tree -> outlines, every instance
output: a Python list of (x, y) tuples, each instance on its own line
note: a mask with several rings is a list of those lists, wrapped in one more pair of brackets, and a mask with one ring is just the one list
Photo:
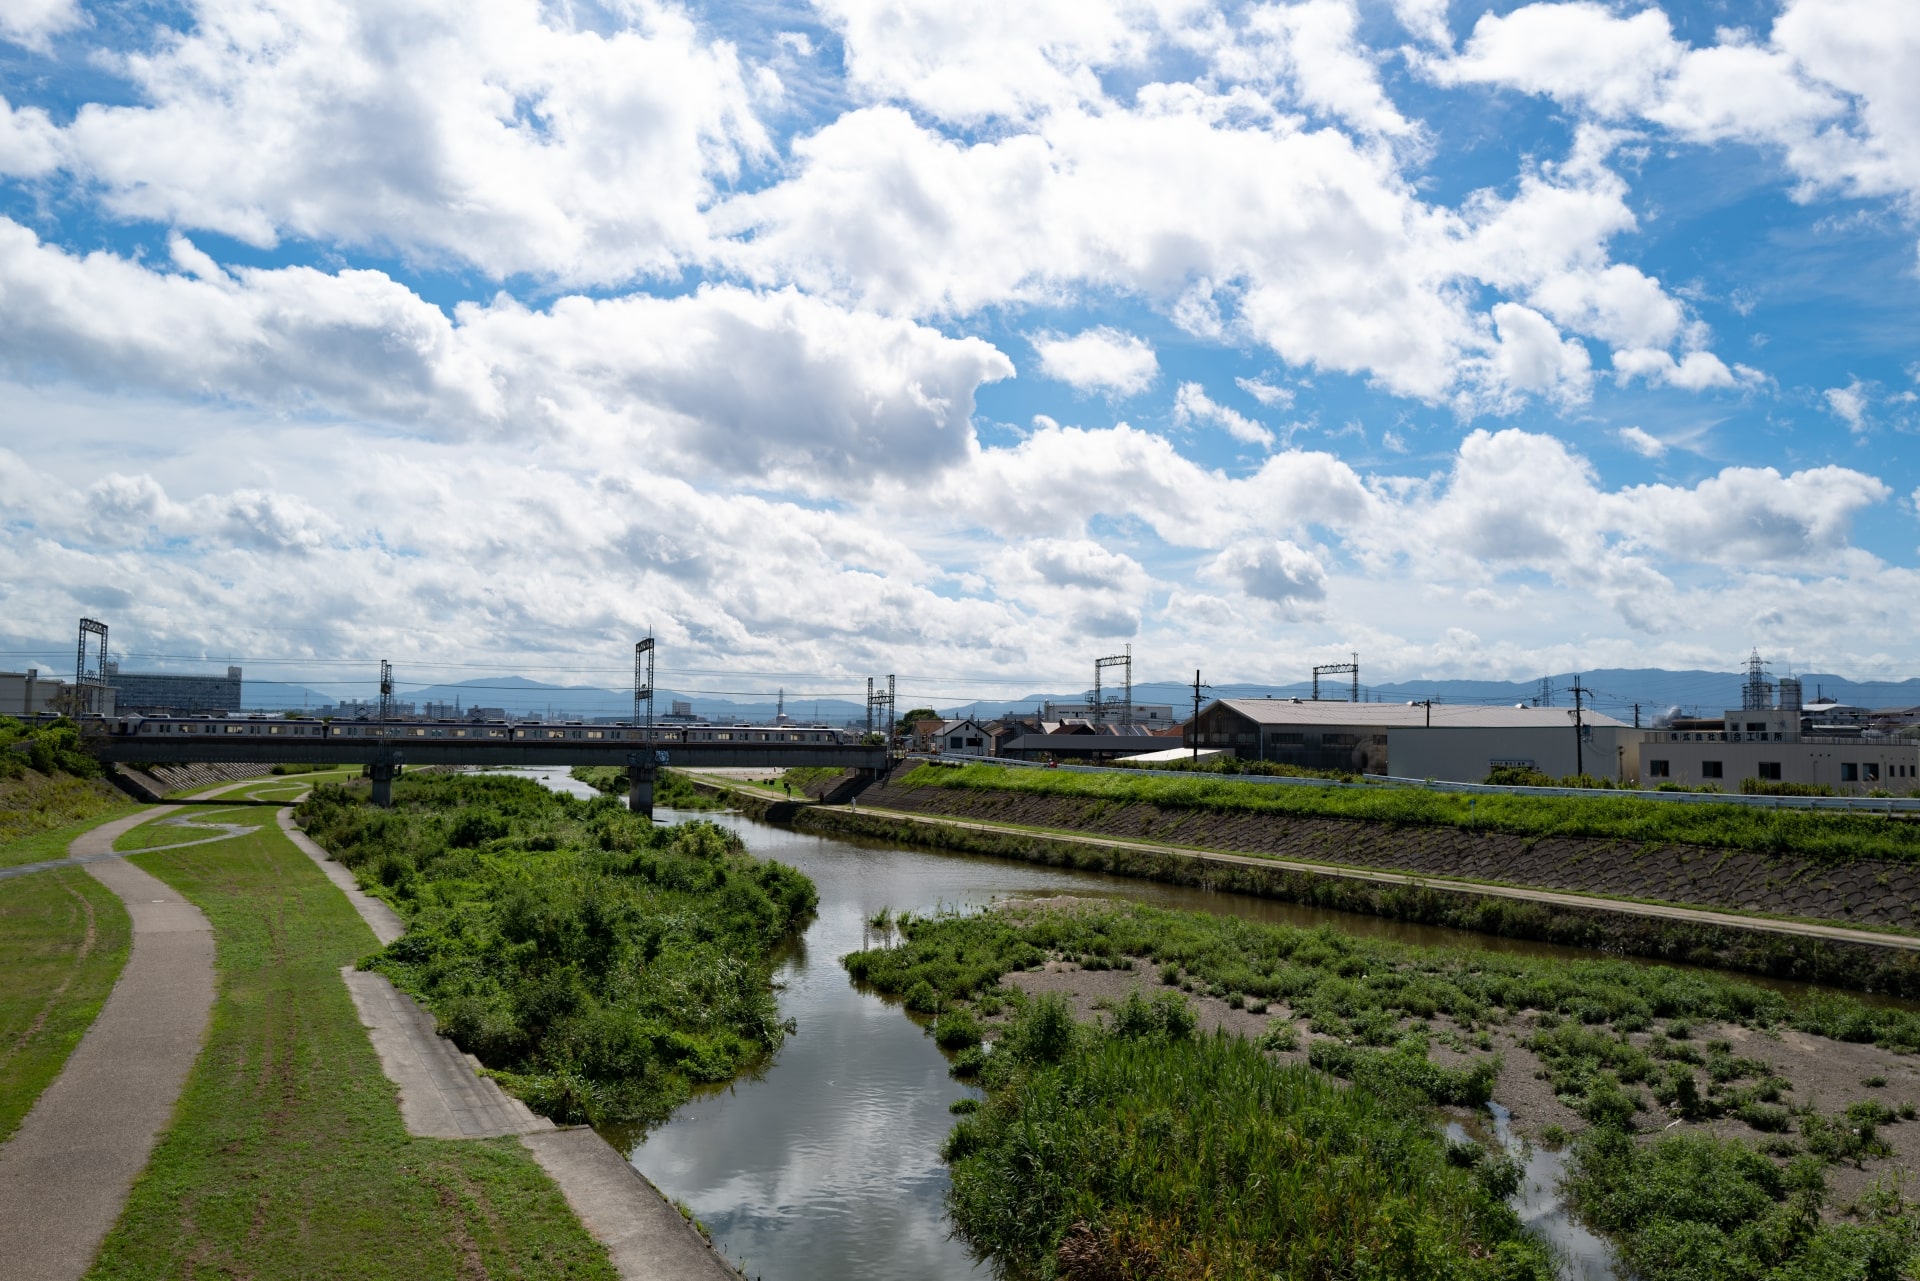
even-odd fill
[(903, 736), (913, 732), (915, 721), (929, 719), (941, 719), (939, 713), (933, 708), (916, 708), (908, 711), (900, 717), (896, 726), (895, 733)]

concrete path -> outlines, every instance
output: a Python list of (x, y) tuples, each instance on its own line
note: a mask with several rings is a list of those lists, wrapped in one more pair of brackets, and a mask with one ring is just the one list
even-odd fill
[(628, 1281), (742, 1281), (741, 1274), (722, 1259), (650, 1182), (593, 1130), (585, 1127), (571, 1127), (521, 1136), (521, 1141), (564, 1192), (571, 1207), (591, 1234), (605, 1245), (620, 1276)]
[(434, 1018), (409, 996), (397, 990), (385, 976), (344, 967), (341, 973), (387, 1077), (399, 1088), (401, 1112), (409, 1133), (417, 1136), (456, 1139), (512, 1135), (554, 1129), (552, 1121), (531, 1112), (522, 1102), (503, 1091), (494, 1080), (477, 1075), (475, 1064), (448, 1039), (438, 1034)]
[(159, 811), (148, 811), (97, 827), (71, 843), (70, 855), (126, 903), (133, 926), (129, 960), (99, 1014), (65, 1065), (0, 1152), (0, 1267), (11, 1281), (70, 1281), (86, 1272), (163, 1130), (202, 1044), (214, 997), (214, 941), (207, 918), (161, 881), (112, 855), (113, 840)]
[[(402, 1115), (409, 1133), (422, 1137), (461, 1138), (517, 1135), (558, 1186), (583, 1226), (605, 1247), (622, 1281), (742, 1281), (644, 1176), (593, 1130), (585, 1127), (557, 1128), (476, 1072), (478, 1064), (438, 1033), (433, 1016), (380, 975), (344, 968), (343, 977), (386, 1073), (399, 1090)], [(348, 897), (383, 946), (404, 934), (404, 924), (390, 906), (360, 890), (353, 876), (293, 824), (290, 810), (279, 811), (280, 827)]]
[(1205, 849), (922, 814), (870, 805), (866, 811), (837, 807), (855, 813), (922, 824), (1179, 857), (1203, 862), (1300, 872), (1382, 884), (1451, 891), (1767, 933), (1808, 937), (1920, 952), (1920, 936), (1907, 935), (1657, 903), (1511, 886), (1475, 881), (1229, 853)]

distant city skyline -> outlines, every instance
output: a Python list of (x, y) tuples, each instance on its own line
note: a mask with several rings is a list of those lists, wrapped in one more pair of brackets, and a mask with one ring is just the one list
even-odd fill
[(637, 636), (658, 633), (665, 672), (794, 672), (849, 685), (878, 672), (1071, 691), (1095, 658), (1131, 642), (1152, 671), (1284, 686), (1357, 650), (1369, 681), (1500, 679), (1618, 667), (1729, 670), (1755, 645), (1775, 663), (1896, 681), (1920, 671), (1913, 606), (1920, 584), (1920, 7), (1894, 0), (1692, 0), (1634, 6), (1429, 0), (959, 6), (927, 0), (795, 0), (775, 6), (236, 0), (150, 8), (41, 0), (0, 10), (0, 660), (11, 671), (71, 649), (76, 618), (107, 617), (131, 654), (232, 656), (253, 675), (298, 682), (309, 661), (390, 657), (403, 671), (616, 669)]

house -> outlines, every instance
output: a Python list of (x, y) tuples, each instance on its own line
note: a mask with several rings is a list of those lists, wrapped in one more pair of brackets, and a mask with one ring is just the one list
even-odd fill
[(934, 750), (945, 756), (977, 756), (983, 758), (991, 754), (992, 736), (987, 727), (973, 717), (960, 720), (943, 721), (939, 728)]

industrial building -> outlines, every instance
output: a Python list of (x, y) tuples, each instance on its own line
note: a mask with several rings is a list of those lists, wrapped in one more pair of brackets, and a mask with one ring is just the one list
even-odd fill
[(1312, 769), (1478, 783), (1497, 767), (1531, 768), (1555, 777), (1580, 773), (1617, 782), (1630, 782), (1639, 774), (1642, 731), (1600, 713), (1561, 708), (1341, 702), (1267, 698), (1218, 700), (1203, 710), (1185, 737), (1186, 745), (1233, 751), (1238, 756)]
[[(74, 710), (66, 696), (72, 685), (66, 680), (44, 675), (35, 668), (23, 673), (0, 672), (0, 716), (21, 717), (67, 714)], [(96, 711), (103, 715), (112, 716), (116, 710), (113, 691), (90, 687), (88, 693)]]
[(1878, 790), (1902, 794), (1920, 789), (1920, 741), (1871, 725), (1865, 709), (1845, 708), (1836, 713), (1834, 704), (1803, 705), (1801, 683), (1789, 676), (1773, 687), (1755, 669), (1739, 709), (1727, 709), (1721, 718), (1676, 719), (1645, 734), (1641, 785), (1654, 788), (1662, 784), (1740, 791), (1748, 779), (1760, 786), (1775, 784), (1830, 788), (1839, 794), (1863, 794)]
[(158, 712), (181, 714), (236, 713), (242, 707), (242, 668), (230, 665), (224, 675), (121, 672), (117, 663), (109, 661), (104, 666), (105, 681), (116, 693), (116, 711), (120, 714)]

